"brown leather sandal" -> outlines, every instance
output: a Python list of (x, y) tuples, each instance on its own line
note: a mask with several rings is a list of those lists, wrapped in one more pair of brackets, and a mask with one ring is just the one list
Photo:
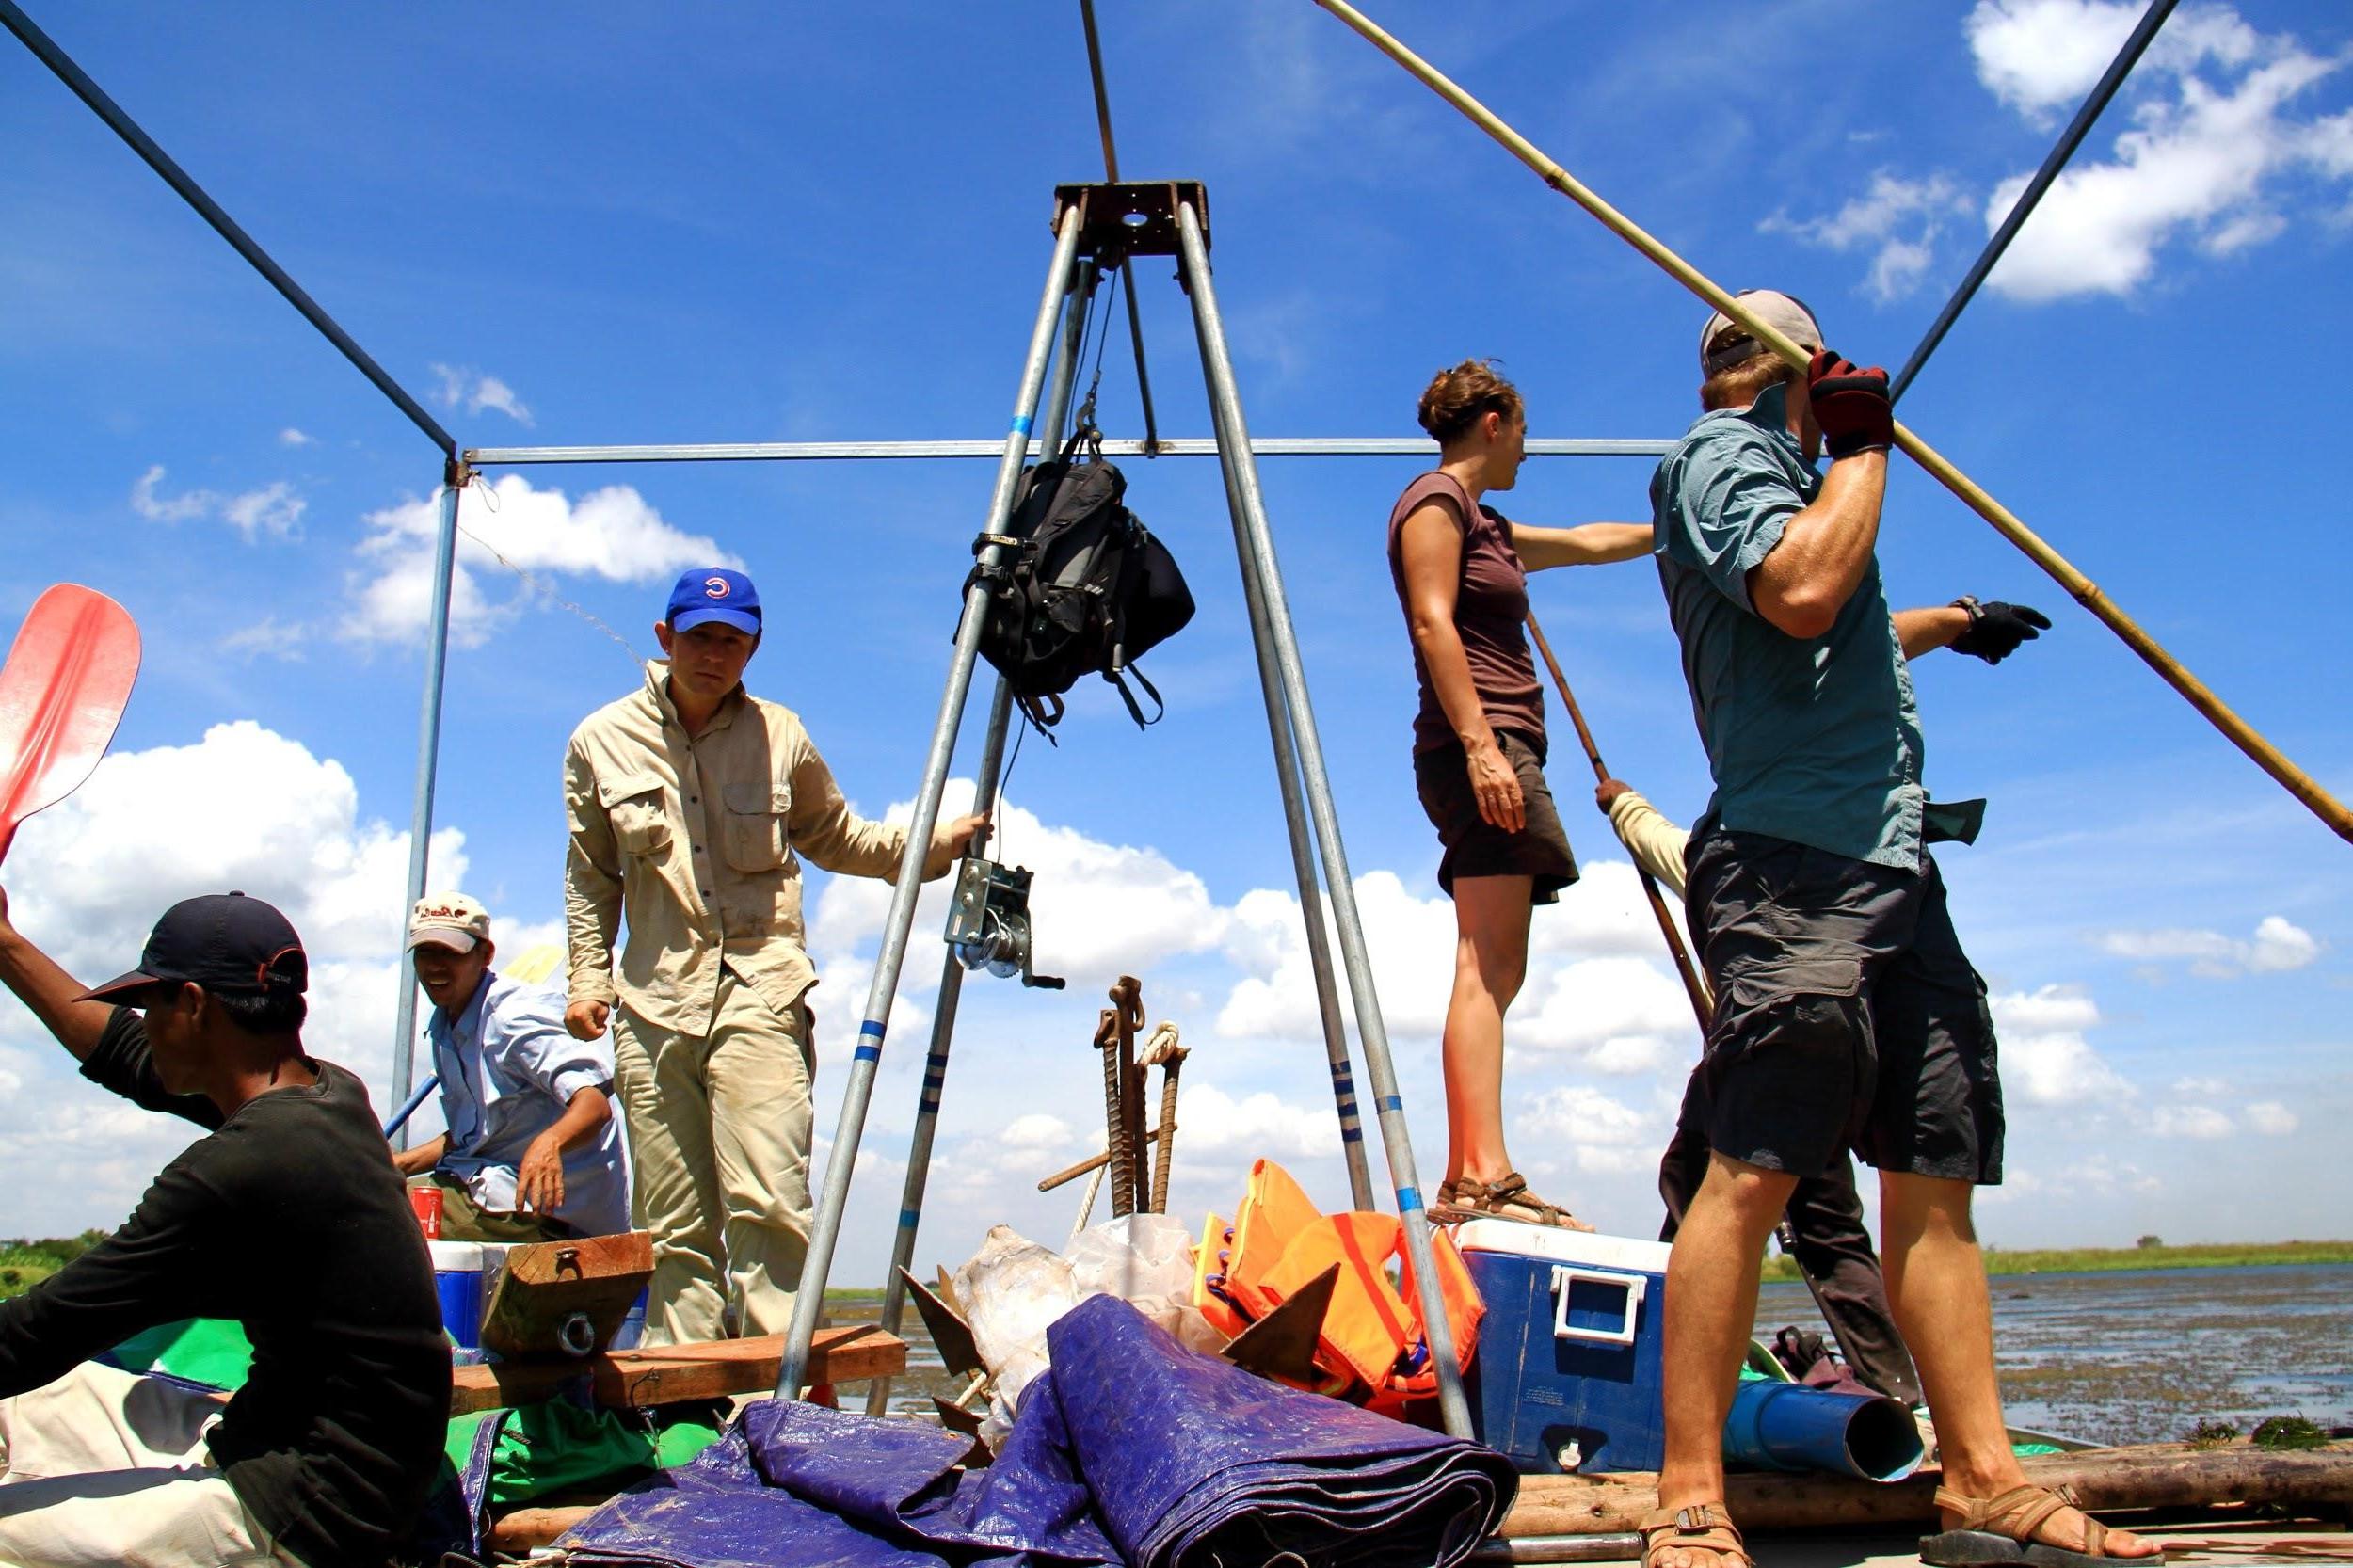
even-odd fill
[(1642, 1517), (1637, 1527), (1643, 1544), (1642, 1568), (1657, 1568), (1657, 1556), (1666, 1550), (1686, 1549), (1715, 1553), (1719, 1568), (1754, 1568), (1754, 1560), (1721, 1503), (1701, 1503), (1678, 1509), (1661, 1509)]
[(2100, 1521), (2084, 1512), (2083, 1550), (2074, 1550), (2034, 1539), (2036, 1532), (2058, 1515), (2071, 1511), (2081, 1512), (2072, 1488), (2047, 1488), (2028, 1483), (2014, 1487), (1990, 1498), (1972, 1497), (1939, 1486), (1935, 1494), (1936, 1507), (1961, 1514), (1960, 1526), (1921, 1539), (1919, 1554), (1923, 1562), (1942, 1568), (2004, 1568), (2023, 1564), (2040, 1568), (2122, 1568), (2163, 1563), (2164, 1552), (2138, 1556), (2110, 1556), (2102, 1549), (2110, 1532)]
[(1450, 1199), (1442, 1186), (1439, 1208), (1433, 1210), (1434, 1218), (1450, 1222), (1485, 1218), (1499, 1218), (1528, 1224), (1591, 1233), (1594, 1227), (1576, 1218), (1570, 1211), (1534, 1196), (1518, 1172), (1511, 1172), (1490, 1183), (1465, 1177), (1457, 1178)]

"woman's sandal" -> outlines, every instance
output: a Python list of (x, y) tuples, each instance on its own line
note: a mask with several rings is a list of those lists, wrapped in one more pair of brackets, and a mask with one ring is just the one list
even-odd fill
[(1703, 1503), (1677, 1509), (1661, 1509), (1643, 1517), (1637, 1526), (1643, 1546), (1642, 1568), (1657, 1568), (1657, 1556), (1666, 1550), (1687, 1549), (1715, 1553), (1718, 1568), (1732, 1568), (1736, 1559), (1740, 1568), (1754, 1568), (1754, 1560), (1721, 1503)]
[(1512, 1172), (1491, 1183), (1462, 1176), (1439, 1188), (1438, 1204), (1432, 1211), (1434, 1218), (1449, 1223), (1493, 1217), (1587, 1233), (1595, 1227), (1576, 1218), (1570, 1211), (1534, 1196), (1518, 1172)]
[(2110, 1531), (2098, 1520), (2084, 1512), (2083, 1550), (2074, 1550), (2034, 1540), (2036, 1532), (2056, 1517), (2071, 1510), (2080, 1512), (2072, 1489), (2022, 1484), (1991, 1498), (1972, 1497), (1940, 1487), (1934, 1496), (1937, 1507), (1961, 1514), (1960, 1526), (1921, 1539), (1919, 1554), (1923, 1562), (1942, 1568), (2004, 1568), (2024, 1563), (2038, 1568), (2150, 1568), (2164, 1561), (2164, 1553), (2132, 1557), (2107, 1555), (2101, 1550)]

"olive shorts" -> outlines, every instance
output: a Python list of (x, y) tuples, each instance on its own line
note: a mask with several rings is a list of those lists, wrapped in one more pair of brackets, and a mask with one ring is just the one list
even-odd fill
[(1436, 878), (1450, 898), (1457, 878), (1523, 874), (1534, 879), (1533, 904), (1556, 903), (1561, 890), (1577, 880), (1579, 872), (1542, 768), (1544, 759), (1519, 736), (1499, 730), (1496, 739), (1517, 776), (1525, 807), (1525, 826), (1516, 833), (1505, 832), (1483, 820), (1468, 777), (1466, 754), (1459, 742), (1416, 754), (1414, 763), (1419, 801), (1438, 833), (1444, 852)]

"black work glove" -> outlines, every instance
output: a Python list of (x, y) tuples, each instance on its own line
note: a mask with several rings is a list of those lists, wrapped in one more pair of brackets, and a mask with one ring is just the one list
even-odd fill
[(1887, 450), (1893, 442), (1893, 418), (1888, 375), (1881, 367), (1859, 368), (1825, 347), (1815, 354), (1808, 367), (1808, 386), (1816, 422), (1823, 434), (1826, 453), (1833, 461), (1864, 452)]
[(2029, 607), (1999, 601), (1979, 602), (1972, 596), (1963, 596), (1953, 604), (1969, 612), (1970, 626), (1950, 646), (1954, 651), (1977, 657), (1993, 665), (2017, 649), (2024, 641), (2035, 640), (2042, 630), (2048, 630), (2053, 624), (2044, 615)]

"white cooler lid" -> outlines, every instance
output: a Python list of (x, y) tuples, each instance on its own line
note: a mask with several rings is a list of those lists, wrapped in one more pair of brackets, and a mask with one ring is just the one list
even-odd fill
[(1671, 1249), (1668, 1244), (1655, 1240), (1581, 1232), (1501, 1219), (1481, 1219), (1465, 1222), (1452, 1228), (1454, 1243), (1463, 1251), (1529, 1257), (1559, 1263), (1576, 1263), (1664, 1275)]
[(476, 1242), (427, 1239), (435, 1272), (478, 1272), (483, 1269), (484, 1245)]

